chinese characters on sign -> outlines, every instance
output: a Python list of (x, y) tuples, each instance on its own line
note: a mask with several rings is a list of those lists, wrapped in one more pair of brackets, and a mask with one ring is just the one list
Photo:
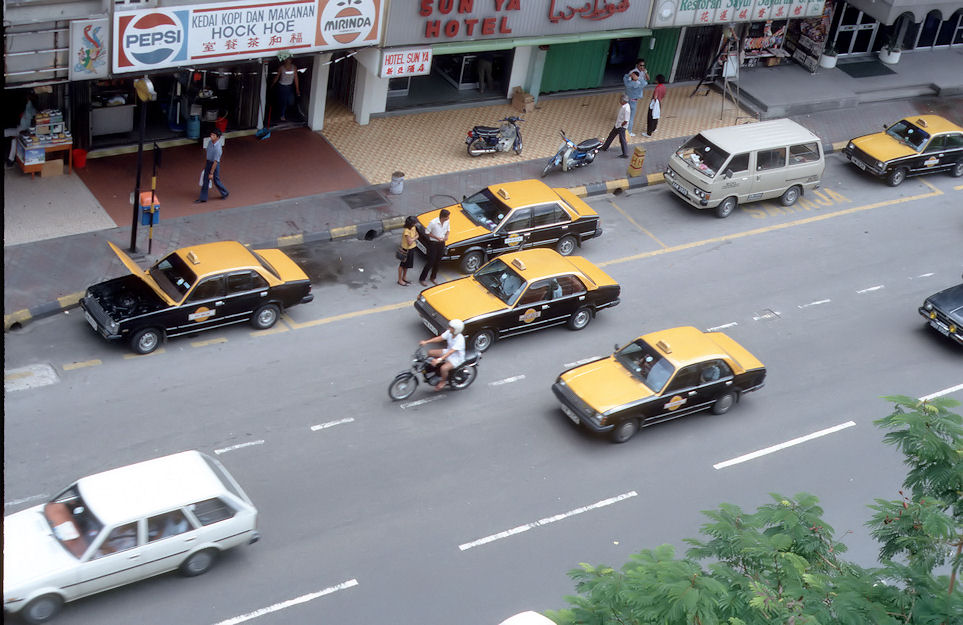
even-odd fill
[(379, 78), (390, 78), (420, 75), (426, 75), (430, 72), (432, 57), (432, 51), (430, 47), (422, 48), (394, 49), (383, 50)]
[(679, 26), (774, 20), (809, 17), (821, 15), (826, 0), (678, 0), (677, 7), (670, 3), (664, 3), (656, 9), (653, 19), (653, 26)]

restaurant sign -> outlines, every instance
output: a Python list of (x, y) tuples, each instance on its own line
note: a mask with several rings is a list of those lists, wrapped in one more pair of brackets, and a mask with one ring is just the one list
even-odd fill
[(141, 72), (170, 67), (264, 57), (285, 50), (298, 53), (377, 45), (379, 41), (383, 0), (353, 0), (349, 3), (333, 0), (283, 0), (267, 3), (262, 0), (241, 0), (234, 2), (139, 10), (114, 13), (113, 44), (113, 69), (114, 73)]
[(780, 20), (818, 16), (822, 14), (825, 0), (656, 0), (652, 20), (652, 27), (685, 26)]

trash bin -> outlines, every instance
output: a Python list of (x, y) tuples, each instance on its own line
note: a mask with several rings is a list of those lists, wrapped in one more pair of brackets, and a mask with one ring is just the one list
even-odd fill
[(403, 193), (404, 177), (404, 173), (399, 171), (395, 171), (392, 175), (391, 181), (389, 187), (389, 193), (397, 195)]
[(82, 168), (86, 166), (87, 151), (79, 148), (72, 149), (72, 155), (73, 167), (78, 168)]
[(187, 137), (190, 139), (200, 139), (200, 117), (196, 115), (192, 115), (187, 122)]
[(636, 145), (627, 170), (628, 177), (637, 177), (642, 175), (642, 172), (646, 149), (641, 145)]
[[(145, 226), (150, 225), (156, 225), (159, 223), (160, 201), (155, 192), (153, 195), (153, 203), (151, 202), (152, 191), (141, 192), (139, 202), (141, 210), (141, 225)], [(152, 208), (154, 209), (152, 213)]]

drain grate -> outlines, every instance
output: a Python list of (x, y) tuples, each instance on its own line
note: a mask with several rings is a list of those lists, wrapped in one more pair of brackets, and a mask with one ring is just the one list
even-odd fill
[(359, 209), (364, 208), (366, 209), (382, 207), (387, 205), (387, 201), (381, 194), (376, 191), (370, 190), (348, 194), (341, 196), (341, 198), (351, 209)]

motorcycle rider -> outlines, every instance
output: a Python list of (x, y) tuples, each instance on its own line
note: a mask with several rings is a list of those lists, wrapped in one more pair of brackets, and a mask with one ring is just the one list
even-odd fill
[(440, 335), (429, 339), (420, 341), (419, 345), (444, 341), (446, 341), (446, 349), (430, 349), (428, 355), (432, 358), (431, 364), (435, 366), (441, 365), (439, 371), (441, 378), (435, 387), (435, 391), (441, 391), (447, 383), (450, 372), (464, 362), (466, 345), (465, 339), (462, 333), (464, 329), (464, 323), (459, 319), (452, 319), (448, 324), (448, 329)]

